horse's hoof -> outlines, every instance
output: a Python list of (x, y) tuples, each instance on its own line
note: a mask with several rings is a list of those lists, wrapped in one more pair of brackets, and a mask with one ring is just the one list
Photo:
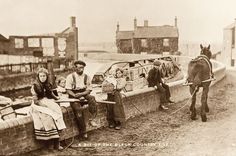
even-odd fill
[(192, 112), (196, 112), (196, 108), (192, 107), (191, 107), (188, 109)]
[(197, 118), (195, 117), (191, 117), (192, 120), (197, 120)]
[(193, 120), (197, 120), (196, 115), (197, 114), (191, 114), (191, 119)]
[(207, 117), (205, 116), (201, 116), (202, 120), (202, 122), (206, 122), (207, 121)]

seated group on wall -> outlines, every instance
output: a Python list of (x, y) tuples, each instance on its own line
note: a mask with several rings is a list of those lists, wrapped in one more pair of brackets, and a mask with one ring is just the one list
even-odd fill
[[(34, 84), (32, 85), (31, 92), (33, 96), (33, 101), (30, 107), (30, 113), (33, 119), (34, 128), (34, 132), (37, 140), (43, 140), (47, 146), (47, 147), (62, 150), (63, 148), (60, 144), (59, 140), (60, 136), (60, 132), (64, 130), (66, 126), (60, 106), (67, 107), (71, 106), (72, 109), (75, 116), (79, 131), (78, 139), (82, 140), (86, 140), (88, 137), (86, 128), (86, 124), (84, 116), (84, 111), (86, 108), (94, 119), (97, 113), (97, 102), (94, 96), (91, 95), (92, 89), (91, 80), (89, 76), (83, 72), (86, 65), (86, 63), (80, 60), (74, 62), (74, 71), (65, 78), (61, 77), (57, 79), (57, 88), (54, 90), (49, 80), (49, 73), (47, 69), (41, 68), (38, 70), (36, 79)], [(117, 130), (120, 130), (126, 118), (124, 108), (122, 101), (122, 94), (127, 91), (126, 88), (128, 81), (124, 70), (118, 67), (113, 74), (106, 77), (103, 85), (106, 84), (111, 87), (104, 87), (103, 90), (107, 95), (107, 100), (102, 102), (106, 103), (107, 115), (107, 120), (109, 128), (113, 128)], [(164, 110), (168, 109), (166, 104), (172, 102), (169, 87), (162, 79), (161, 64), (162, 64), (160, 60), (154, 60), (152, 68), (149, 70), (147, 78), (146, 78), (145, 74), (140, 74), (139, 76), (147, 80), (148, 87), (154, 87), (158, 94), (160, 94), (160, 110)]]

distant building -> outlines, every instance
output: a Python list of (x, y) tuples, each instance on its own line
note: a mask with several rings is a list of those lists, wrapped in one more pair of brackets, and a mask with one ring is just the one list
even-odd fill
[(233, 23), (228, 26), (224, 28), (223, 35), (223, 49), (221, 55), (221, 59), (222, 59), (221, 61), (225, 63), (227, 67), (228, 66), (235, 67), (236, 65), (236, 48), (235, 41), (236, 21), (236, 19)]
[(1, 34), (0, 35), (0, 54), (8, 54), (9, 50), (9, 40), (6, 38)]
[(116, 46), (117, 44), (118, 53), (139, 53), (143, 52), (153, 54), (160, 54), (164, 52), (168, 52), (171, 54), (178, 51), (178, 43), (179, 35), (177, 25), (177, 18), (175, 18), (175, 25), (173, 26), (168, 25), (158, 26), (149, 26), (147, 20), (144, 21), (144, 26), (137, 26), (137, 20), (135, 17), (134, 22), (134, 30), (130, 31), (120, 31), (120, 28), (119, 23), (117, 24), (116, 37)]
[(63, 31), (58, 33), (46, 34), (39, 35), (25, 36), (9, 36), (9, 40), (0, 34), (0, 54), (19, 55), (29, 55), (41, 57), (47, 57), (49, 56), (54, 58), (52, 59), (78, 59), (78, 29), (76, 26), (76, 20), (75, 16), (70, 18), (71, 22), (71, 25)]

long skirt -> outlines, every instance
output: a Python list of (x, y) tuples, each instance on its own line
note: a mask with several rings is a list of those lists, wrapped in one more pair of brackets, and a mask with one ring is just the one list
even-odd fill
[(122, 96), (120, 92), (115, 90), (113, 94), (108, 94), (108, 99), (106, 100), (110, 101), (114, 101), (116, 103), (114, 104), (107, 104), (107, 119), (110, 124), (114, 122), (118, 122), (117, 121), (121, 122), (125, 122), (125, 116), (124, 107), (122, 101)]
[(34, 129), (36, 137), (36, 139), (41, 140), (48, 140), (56, 138), (59, 138), (59, 130), (65, 129), (66, 128), (65, 123), (63, 119), (63, 115), (60, 106), (56, 103), (55, 103), (53, 99), (50, 99), (44, 98), (40, 100), (39, 101), (39, 105), (32, 104), (31, 107), (31, 112), (30, 112), (32, 116), (34, 124)]

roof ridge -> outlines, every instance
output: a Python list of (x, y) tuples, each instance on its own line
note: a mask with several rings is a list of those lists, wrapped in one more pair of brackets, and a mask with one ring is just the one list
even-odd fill
[(7, 41), (9, 40), (4, 36), (1, 34), (0, 35), (0, 40)]

